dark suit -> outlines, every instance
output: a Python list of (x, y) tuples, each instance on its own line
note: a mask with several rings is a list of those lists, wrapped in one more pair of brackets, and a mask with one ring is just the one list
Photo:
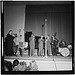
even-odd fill
[(51, 45), (52, 55), (57, 55), (57, 49), (58, 41), (54, 36), (54, 40), (53, 37), (51, 37)]
[(5, 39), (5, 54), (8, 56), (12, 56), (14, 54), (13, 51), (13, 41), (14, 37), (12, 35), (8, 34), (7, 33), (7, 37)]
[(59, 44), (59, 47), (62, 48), (66, 47), (66, 42), (65, 41), (61, 41)]

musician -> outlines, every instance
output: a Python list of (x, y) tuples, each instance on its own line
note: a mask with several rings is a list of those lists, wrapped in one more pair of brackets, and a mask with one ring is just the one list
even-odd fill
[(14, 54), (15, 56), (18, 50), (19, 42), (19, 38), (17, 34), (15, 34), (14, 43), (15, 43)]
[(12, 30), (10, 30), (7, 35), (5, 39), (5, 54), (8, 56), (12, 56), (14, 54), (13, 49), (13, 43), (14, 35)]
[(57, 32), (55, 32), (55, 33), (51, 38), (51, 48), (53, 57), (55, 55), (57, 55), (57, 49), (58, 41), (56, 37)]
[(22, 34), (22, 29), (19, 29), (19, 38), (18, 36), (19, 40), (19, 50), (21, 57), (23, 54), (23, 34), (22, 36), (23, 32)]
[(19, 41), (20, 47), (19, 45), (19, 50), (21, 57), (23, 55), (22, 46), (23, 48), (22, 36), (20, 33)]
[(62, 48), (66, 47), (66, 43), (64, 39), (63, 38), (59, 44), (59, 47)]
[(29, 37), (30, 43), (29, 42), (30, 45), (30, 56), (34, 56), (35, 44), (35, 37), (33, 33), (32, 34), (30, 38)]
[(39, 56), (41, 56), (43, 52), (43, 44), (44, 40), (42, 35), (41, 38), (38, 40), (39, 44)]
[(51, 41), (49, 35), (48, 35), (46, 39), (47, 45), (47, 55), (50, 56), (52, 54), (50, 44)]

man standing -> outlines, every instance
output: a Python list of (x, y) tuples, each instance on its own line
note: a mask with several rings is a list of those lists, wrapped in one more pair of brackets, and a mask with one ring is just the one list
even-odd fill
[(19, 42), (19, 38), (17, 34), (15, 34), (14, 42), (15, 44), (14, 54), (15, 56), (18, 50)]
[(5, 54), (8, 56), (12, 56), (14, 54), (13, 49), (13, 41), (14, 37), (13, 32), (14, 31), (10, 30), (5, 39)]
[(33, 56), (34, 55), (35, 45), (35, 37), (33, 33), (32, 34), (30, 38), (29, 37), (30, 43), (30, 56)]
[(55, 55), (57, 55), (57, 47), (56, 46), (58, 45), (58, 41), (56, 37), (57, 32), (55, 32), (55, 33), (51, 38), (51, 48), (53, 57)]
[(43, 37), (42, 35), (41, 37), (38, 42), (39, 42), (39, 56), (41, 56), (43, 52), (43, 40), (44, 42)]
[(47, 54), (48, 56), (52, 55), (50, 44), (50, 38), (48, 34), (46, 41), (47, 41)]

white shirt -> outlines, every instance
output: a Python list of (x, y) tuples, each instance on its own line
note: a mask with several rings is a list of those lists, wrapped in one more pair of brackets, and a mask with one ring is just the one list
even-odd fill
[(14, 39), (15, 44), (18, 45), (19, 45), (19, 39), (20, 38), (16, 37)]

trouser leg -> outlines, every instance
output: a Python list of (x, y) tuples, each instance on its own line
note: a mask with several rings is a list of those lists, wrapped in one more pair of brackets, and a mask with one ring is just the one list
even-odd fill
[(57, 55), (56, 51), (56, 47), (54, 47), (53, 50), (53, 55)]
[(16, 49), (15, 54), (15, 56), (18, 50), (18, 45), (16, 45)]
[(40, 55), (40, 48), (39, 50), (39, 57)]
[(20, 54), (22, 57), (22, 50), (23, 49), (19, 48)]
[(18, 50), (18, 44), (16, 47), (16, 54)]
[(39, 49), (37, 49), (37, 54), (39, 57)]
[(34, 57), (34, 48), (33, 46), (32, 54)]
[(55, 47), (52, 45), (51, 44), (52, 55), (55, 55)]
[(51, 45), (50, 48), (50, 55), (52, 55)]
[(30, 57), (30, 49), (28, 49), (28, 54)]
[(30, 50), (30, 55), (31, 57), (33, 53), (32, 52), (32, 47)]

